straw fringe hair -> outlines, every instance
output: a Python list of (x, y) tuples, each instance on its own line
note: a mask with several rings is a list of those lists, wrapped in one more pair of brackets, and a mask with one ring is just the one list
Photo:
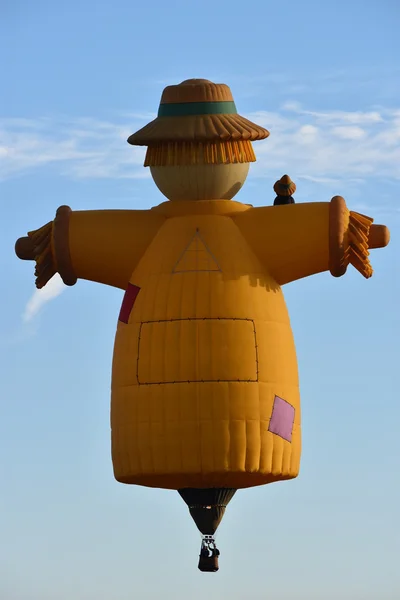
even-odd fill
[(181, 142), (177, 142), (153, 144), (148, 147), (145, 159), (144, 166), (170, 166), (185, 165), (208, 164), (229, 164), (254, 162), (256, 159), (251, 142), (247, 141), (230, 141), (226, 142), (207, 143)]

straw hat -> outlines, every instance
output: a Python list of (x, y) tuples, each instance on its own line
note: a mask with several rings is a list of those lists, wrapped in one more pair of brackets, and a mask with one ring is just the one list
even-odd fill
[(290, 196), (296, 191), (296, 187), (295, 183), (291, 180), (289, 176), (285, 174), (281, 179), (274, 184), (273, 188), (277, 195), (282, 196)]
[(265, 129), (238, 115), (230, 88), (224, 84), (216, 84), (204, 79), (188, 79), (177, 85), (172, 85), (165, 88), (162, 95), (157, 118), (129, 137), (128, 142), (133, 145), (141, 145), (148, 146), (152, 144), (179, 142), (201, 142), (250, 141), (266, 139), (270, 133)]

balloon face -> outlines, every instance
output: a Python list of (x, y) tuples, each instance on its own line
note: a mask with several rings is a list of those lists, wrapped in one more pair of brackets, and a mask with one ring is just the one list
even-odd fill
[(223, 164), (189, 165), (161, 167), (151, 166), (150, 170), (155, 183), (163, 195), (170, 200), (200, 200), (205, 198), (212, 199), (231, 199), (239, 192), (247, 177), (249, 169), (249, 163), (237, 163), (235, 164)]

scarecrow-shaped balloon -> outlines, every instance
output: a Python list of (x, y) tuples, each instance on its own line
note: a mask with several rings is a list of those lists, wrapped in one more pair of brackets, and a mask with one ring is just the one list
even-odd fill
[(128, 139), (129, 143), (148, 147), (145, 161), (158, 188), (168, 200), (149, 210), (72, 211), (66, 206), (59, 207), (54, 221), (18, 240), (15, 251), (20, 258), (36, 260), (36, 286), (42, 288), (57, 271), (68, 286), (83, 278), (123, 289), (124, 295), (119, 315), (113, 359), (111, 412), (113, 469), (118, 482), (178, 490), (203, 536), (199, 568), (211, 571), (218, 569), (218, 552), (212, 537), (235, 490), (295, 478), (299, 471), (301, 444), (299, 385), (295, 347), (282, 289), (286, 283), (328, 270), (336, 277), (343, 275), (350, 263), (366, 278), (372, 276), (368, 249), (386, 246), (390, 238), (386, 227), (372, 224), (372, 218), (350, 211), (342, 197), (336, 196), (329, 202), (293, 204), (291, 196), (296, 187), (286, 175), (275, 185), (277, 205), (257, 208), (231, 200), (244, 184), (250, 165), (255, 159), (252, 142), (266, 138), (269, 132), (237, 114), (229, 86), (193, 79), (164, 89), (157, 118)]

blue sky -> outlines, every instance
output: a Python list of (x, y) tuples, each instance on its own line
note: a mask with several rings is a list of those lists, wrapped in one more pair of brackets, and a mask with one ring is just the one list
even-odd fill
[[(66, 2), (8, 0), (2, 3), (0, 29), (2, 92), (0, 99), (0, 193), (2, 204), (0, 260), (3, 284), (0, 302), (0, 480), (0, 600), (106, 600), (199, 598), (243, 600), (394, 600), (400, 598), (398, 505), (400, 501), (398, 372), (399, 368), (400, 98), (399, 38), (400, 10), (397, 0), (337, 2), (288, 1), (152, 2), (73, 0)], [(148, 208), (164, 200), (142, 165), (145, 150), (130, 147), (125, 139), (155, 115), (163, 87), (195, 76), (230, 84), (239, 112), (270, 129), (271, 136), (254, 146), (258, 159), (237, 199), (257, 206), (273, 202), (272, 184), (286, 172), (297, 182), (296, 201), (328, 201), (334, 194), (344, 195), (349, 206), (390, 227), (392, 239), (388, 248), (372, 252), (374, 275), (368, 282), (352, 269), (340, 280), (325, 273), (287, 286), (285, 292), (297, 345), (302, 393), (303, 453), (301, 474), (297, 480), (244, 491), (235, 496), (220, 528), (221, 570), (217, 575), (203, 575), (196, 570), (200, 537), (177, 493), (121, 485), (114, 481), (110, 459), (109, 396), (112, 350), (122, 292), (85, 281), (66, 291), (57, 281), (41, 294), (34, 292), (33, 264), (16, 260), (14, 240), (52, 219), (57, 207), (66, 203), (74, 209), (117, 208)]]

